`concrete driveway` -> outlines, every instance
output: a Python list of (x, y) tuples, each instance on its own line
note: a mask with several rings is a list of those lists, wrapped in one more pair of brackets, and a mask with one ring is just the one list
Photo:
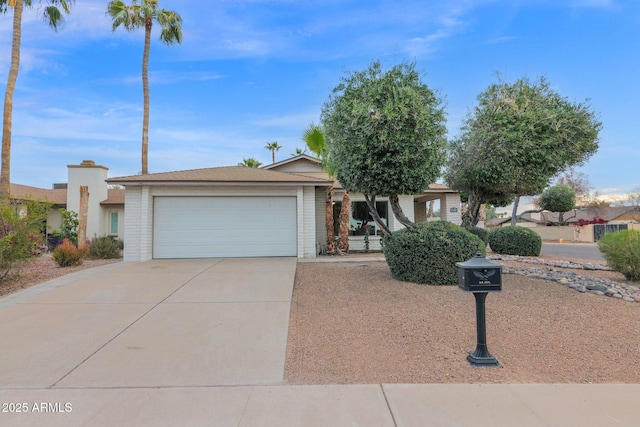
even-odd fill
[(281, 384), (283, 377), (290, 304), (296, 265), (296, 258), (255, 259), (159, 260), (146, 263), (122, 265), (60, 285), (50, 283), (47, 287), (9, 299), (0, 310), (0, 342), (7, 351), (0, 352), (0, 383), (3, 388), (156, 387), (262, 384)]

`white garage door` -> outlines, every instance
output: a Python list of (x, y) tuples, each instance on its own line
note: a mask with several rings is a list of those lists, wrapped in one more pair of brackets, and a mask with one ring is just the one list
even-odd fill
[(153, 258), (160, 258), (254, 257), (273, 256), (297, 256), (297, 246), (296, 197), (154, 197)]

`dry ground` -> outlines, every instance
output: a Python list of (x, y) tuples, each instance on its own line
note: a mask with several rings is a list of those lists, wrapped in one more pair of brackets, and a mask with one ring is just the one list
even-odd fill
[[(419, 285), (393, 280), (384, 261), (361, 263), (298, 263), (293, 296), (286, 363), (285, 380), (292, 384), (407, 383), (640, 383), (640, 303), (631, 303), (586, 293), (580, 293), (558, 283), (512, 275), (503, 275), (503, 292), (489, 294), (486, 301), (488, 349), (504, 367), (470, 367), (465, 357), (476, 347), (475, 301), (473, 296), (453, 286), (442, 287)], [(579, 274), (593, 274), (624, 282), (623, 276), (612, 272), (587, 272), (580, 269)]]
[(110, 263), (120, 262), (122, 259), (102, 260), (104, 259), (92, 260), (83, 260), (82, 265), (60, 268), (53, 260), (51, 254), (45, 254), (23, 265), (15, 265), (7, 278), (0, 283), (0, 297), (58, 277), (63, 276), (72, 272)]

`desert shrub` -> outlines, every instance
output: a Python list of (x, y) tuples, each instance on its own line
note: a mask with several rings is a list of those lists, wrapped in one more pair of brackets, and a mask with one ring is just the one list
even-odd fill
[(46, 249), (44, 245), (44, 235), (42, 230), (47, 217), (48, 204), (34, 201), (24, 201), (19, 204), (7, 204), (0, 208), (0, 281), (8, 275), (14, 263), (27, 261), (32, 258), (39, 255)]
[(117, 241), (113, 237), (104, 235), (106, 236), (94, 236), (94, 238), (91, 242), (89, 249), (89, 258), (110, 259), (120, 258), (120, 247)]
[(65, 267), (77, 265), (81, 264), (83, 259), (87, 252), (85, 249), (80, 249), (73, 244), (70, 240), (65, 238), (62, 242), (53, 252), (53, 258), (56, 263), (61, 267)]
[(487, 230), (483, 228), (472, 226), (473, 227), (465, 228), (468, 232), (469, 232), (479, 237), (485, 244), (485, 246), (488, 242), (488, 230)]
[(529, 228), (517, 226), (506, 226), (497, 228), (489, 233), (488, 242), (491, 250), (497, 253), (502, 254), (525, 256), (538, 256), (541, 250), (542, 240), (540, 236)]
[(599, 249), (603, 254), (610, 268), (623, 274), (629, 280), (636, 281), (640, 281), (640, 230), (624, 230), (619, 232), (604, 234), (598, 242)]
[(461, 227), (447, 221), (436, 221), (418, 224), (415, 232), (404, 230), (397, 231), (390, 237), (383, 237), (383, 252), (393, 277), (398, 280), (407, 281), (424, 284), (441, 285), (457, 285), (457, 269), (454, 263), (469, 260), (479, 251), (484, 254), (486, 245), (476, 236), (470, 233)]

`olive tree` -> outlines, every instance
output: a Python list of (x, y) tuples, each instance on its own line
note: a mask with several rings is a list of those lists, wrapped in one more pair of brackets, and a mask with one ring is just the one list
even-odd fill
[(379, 61), (374, 61), (366, 70), (348, 72), (334, 89), (322, 109), (321, 119), (324, 125), (332, 158), (335, 164), (338, 180), (347, 191), (363, 193), (372, 216), (386, 235), (391, 235), (391, 230), (380, 218), (375, 207), (375, 198), (379, 196), (388, 197), (394, 216), (409, 230), (415, 229), (415, 224), (404, 215), (399, 203), (398, 195), (420, 193), (439, 177), (445, 159), (446, 141), (445, 115), (442, 101), (421, 79), (413, 64), (403, 63), (385, 71)]
[(543, 192), (539, 199), (539, 204), (541, 209), (559, 213), (558, 221), (559, 225), (565, 225), (564, 213), (569, 211), (575, 208), (576, 200), (576, 194), (568, 185), (560, 184), (548, 188)]
[(445, 179), (449, 186), (468, 195), (468, 208), (463, 217), (463, 226), (474, 226), (477, 222), (481, 203), (505, 203), (515, 199), (512, 225), (515, 221), (519, 196), (540, 194), (553, 177), (572, 166), (583, 164), (598, 148), (598, 137), (601, 124), (587, 103), (572, 103), (552, 89), (544, 77), (535, 82), (523, 78), (511, 84), (501, 82), (492, 85), (478, 96), (478, 105), (469, 113), (462, 126), (460, 136), (451, 142)]

